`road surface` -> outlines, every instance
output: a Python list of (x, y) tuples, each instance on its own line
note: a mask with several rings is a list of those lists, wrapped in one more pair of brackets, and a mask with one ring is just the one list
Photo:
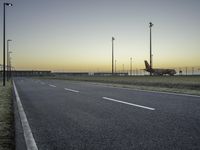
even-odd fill
[[(63, 150), (121, 150), (144, 149), (160, 150), (185, 149), (200, 149), (200, 97), (196, 97), (181, 95), (133, 90), (107, 86), (103, 84), (96, 84), (85, 82), (78, 82), (58, 80), (43, 80), (28, 78), (15, 78), (15, 84), (25, 113), (36, 145), (39, 150), (56, 150), (54, 149)], [(20, 118), (16, 110), (16, 134), (17, 138), (16, 143), (17, 149), (23, 149), (25, 142), (23, 142), (23, 129), (19, 122)]]

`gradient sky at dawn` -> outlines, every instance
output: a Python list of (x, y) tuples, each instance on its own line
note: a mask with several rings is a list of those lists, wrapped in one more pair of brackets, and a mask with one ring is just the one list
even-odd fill
[[(12, 57), (12, 64), (17, 69), (31, 69), (61, 71), (111, 71), (111, 37), (115, 36), (115, 58), (117, 61), (117, 70), (122, 69), (122, 64), (125, 64), (125, 69), (129, 69), (130, 57), (133, 57), (133, 68), (144, 68), (144, 59), (149, 60), (149, 29), (148, 25), (150, 21), (154, 24), (152, 29), (153, 35), (153, 63), (154, 67), (171, 67), (200, 66), (200, 0), (6, 0), (13, 3), (14, 7), (6, 7), (6, 38), (14, 40), (10, 44), (10, 48), (13, 52)], [(3, 2), (6, 1), (1, 0), (0, 3), (1, 16), (0, 14), (0, 34), (3, 35)], [(0, 64), (2, 64), (3, 37), (1, 35), (0, 40)]]

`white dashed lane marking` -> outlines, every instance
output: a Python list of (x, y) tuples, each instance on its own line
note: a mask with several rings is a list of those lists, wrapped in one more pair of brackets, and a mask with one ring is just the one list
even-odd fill
[(107, 100), (115, 102), (124, 104), (132, 106), (139, 107), (145, 109), (151, 110), (155, 110), (155, 108), (153, 108), (149, 107), (136, 104), (122, 101), (110, 98), (106, 97), (101, 97), (105, 100)]
[(51, 84), (47, 84), (51, 87), (55, 87), (54, 88), (57, 86)]
[(79, 91), (67, 88), (63, 88), (67, 91), (74, 92), (76, 93), (79, 93)]

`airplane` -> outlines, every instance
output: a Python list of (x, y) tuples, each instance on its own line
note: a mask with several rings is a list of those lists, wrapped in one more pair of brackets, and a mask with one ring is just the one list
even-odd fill
[(173, 69), (161, 69), (151, 68), (147, 61), (148, 60), (143, 61), (145, 62), (146, 69), (144, 69), (144, 70), (153, 74), (154, 75), (160, 75), (161, 76), (167, 74), (171, 76), (175, 75), (176, 73), (177, 72)]

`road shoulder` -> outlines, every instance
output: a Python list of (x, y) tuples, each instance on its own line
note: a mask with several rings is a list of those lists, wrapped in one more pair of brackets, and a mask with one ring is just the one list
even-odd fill
[(14, 118), (13, 99), (12, 88), (12, 84), (11, 82), (7, 82), (5, 87), (2, 86), (2, 82), (0, 82), (1, 86), (0, 84), (0, 149), (7, 150), (14, 149), (15, 145), (14, 138), (15, 134), (14, 125)]

